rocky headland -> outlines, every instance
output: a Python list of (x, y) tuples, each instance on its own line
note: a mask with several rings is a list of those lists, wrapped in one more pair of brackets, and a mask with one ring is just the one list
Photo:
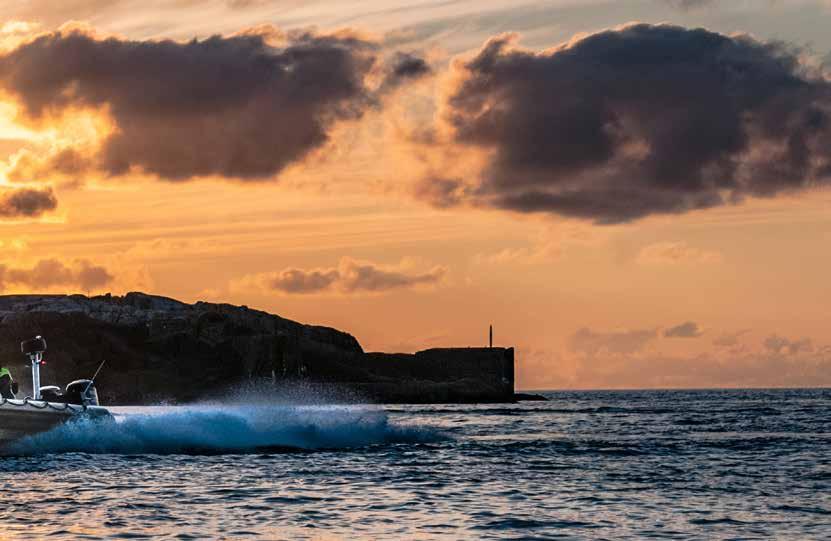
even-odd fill
[(514, 401), (514, 348), (447, 348), (426, 350), (414, 354), (366, 353), (353, 335), (332, 328), (308, 325), (242, 306), (201, 302), (188, 304), (173, 299), (139, 293), (129, 293), (124, 296), (42, 295), (0, 295), (0, 360), (14, 372), (24, 394), (31, 394), (30, 367), (18, 348), (21, 341), (42, 334), (49, 344), (42, 373), (43, 383), (64, 385), (73, 379), (88, 378), (103, 359), (108, 362), (96, 381), (103, 402), (112, 404), (180, 403), (207, 399), (248, 382), (282, 385), (304, 382), (327, 386), (358, 399), (387, 403), (504, 402)]

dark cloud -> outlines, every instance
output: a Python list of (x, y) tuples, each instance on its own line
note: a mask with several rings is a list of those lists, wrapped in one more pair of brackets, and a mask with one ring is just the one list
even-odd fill
[(429, 65), (423, 58), (411, 53), (396, 52), (385, 64), (383, 68), (383, 79), (377, 91), (377, 95), (380, 97), (396, 89), (403, 84), (430, 75), (432, 71)]
[(569, 347), (572, 351), (586, 354), (591, 356), (603, 352), (613, 354), (620, 354), (624, 355), (631, 354), (641, 351), (648, 343), (656, 338), (657, 332), (653, 329), (600, 332), (587, 328), (581, 328), (569, 338)]
[(701, 336), (703, 332), (696, 322), (689, 321), (664, 330), (663, 336), (669, 338), (695, 338)]
[(269, 280), (268, 286), (272, 289), (278, 290), (287, 293), (295, 294), (314, 293), (329, 289), (340, 277), (339, 272), (334, 269), (322, 271), (306, 271), (299, 269), (288, 269), (280, 273)]
[(304, 294), (326, 292), (353, 293), (376, 293), (390, 290), (435, 285), (440, 284), (447, 270), (441, 267), (436, 267), (426, 272), (414, 273), (398, 268), (385, 268), (371, 262), (362, 262), (344, 258), (336, 268), (308, 270), (296, 269), (287, 269), (278, 273), (262, 275), (254, 278), (267, 289), (289, 294)]
[[(385, 93), (403, 82), (426, 73), (426, 65), (414, 56), (402, 54), (386, 62), (377, 44), (344, 32), (326, 35), (298, 31), (278, 36), (282, 43), (277, 46), (268, 41), (279, 34), (271, 28), (228, 37), (217, 36), (188, 42), (99, 39), (77, 30), (46, 34), (0, 56), (0, 86), (20, 101), (25, 116), (33, 120), (62, 113), (72, 107), (106, 107), (118, 128), (105, 140), (94, 166), (113, 176), (137, 170), (173, 180), (212, 175), (246, 179), (270, 178), (328, 141), (331, 128), (338, 121), (357, 119)], [(70, 169), (85, 163), (68, 154), (56, 163)]]
[(42, 190), (25, 188), (13, 189), (0, 193), (0, 218), (7, 218), (38, 217), (57, 208), (57, 200), (51, 189), (44, 189)]
[(433, 285), (439, 283), (443, 278), (446, 271), (442, 268), (435, 268), (425, 273), (409, 273), (397, 270), (385, 270), (371, 263), (363, 263), (352, 261), (341, 267), (340, 285), (345, 291), (352, 292), (366, 291), (371, 292), (379, 292), (394, 289), (407, 288), (422, 285)]
[(56, 259), (46, 259), (38, 261), (34, 266), (28, 268), (12, 267), (0, 263), (0, 289), (5, 289), (9, 284), (23, 286), (33, 290), (52, 288), (57, 286), (68, 287), (76, 287), (87, 291), (97, 289), (110, 283), (114, 278), (106, 268), (93, 264), (86, 260), (79, 260), (70, 266)]
[(430, 67), (424, 59), (409, 53), (398, 52), (394, 55), (389, 72), (390, 77), (396, 79), (417, 78), (428, 74), (432, 71)]
[[(678, 213), (737, 202), (747, 196), (767, 197), (824, 183), (831, 172), (831, 84), (800, 62), (799, 52), (781, 43), (763, 43), (746, 36), (729, 37), (702, 29), (688, 29), (676, 26), (639, 24), (598, 33), (550, 50), (535, 52), (515, 47), (511, 35), (491, 39), (473, 59), (457, 65), (459, 78), (446, 101), (446, 117), (456, 143), (488, 152), (491, 157), (481, 177), (468, 185), (467, 198), (471, 203), (522, 212), (545, 212), (590, 219), (600, 223), (626, 222), (653, 214)], [(457, 194), (459, 190), (444, 187), (437, 192)]]

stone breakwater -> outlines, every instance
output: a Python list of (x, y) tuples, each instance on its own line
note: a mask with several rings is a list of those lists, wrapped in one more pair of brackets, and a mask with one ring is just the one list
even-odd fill
[(356, 337), (336, 329), (299, 323), (279, 316), (241, 306), (201, 302), (189, 304), (168, 298), (135, 292), (123, 296), (43, 295), (0, 295), (0, 359), (14, 370), (24, 393), (29, 393), (29, 366), (18, 350), (20, 341), (36, 334), (46, 336), (49, 346), (42, 372), (44, 383), (66, 384), (69, 380), (90, 376), (102, 359), (108, 362), (98, 381), (103, 399), (109, 403), (134, 404), (193, 401), (212, 397), (228, 388), (251, 381), (314, 383), (337, 389), (354, 398), (385, 402), (505, 402), (513, 400), (514, 375), (514, 352), (512, 348), (442, 348), (410, 354), (365, 353)]

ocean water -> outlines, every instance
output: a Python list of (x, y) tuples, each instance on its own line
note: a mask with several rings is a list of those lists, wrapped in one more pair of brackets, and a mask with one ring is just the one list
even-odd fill
[(0, 460), (0, 539), (219, 539), (223, 538), (314, 539), (831, 539), (831, 390), (750, 390), (732, 391), (546, 392), (551, 401), (501, 405), (371, 406), (263, 404), (208, 405), (185, 408), (119, 409), (115, 420), (94, 424), (68, 425), (14, 446)]

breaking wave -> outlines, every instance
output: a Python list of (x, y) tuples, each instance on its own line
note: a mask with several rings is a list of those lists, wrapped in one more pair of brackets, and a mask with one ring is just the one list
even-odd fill
[(335, 449), (346, 449), (396, 443), (429, 443), (447, 439), (439, 431), (428, 427), (394, 425), (383, 409), (368, 406), (214, 405), (202, 406), (163, 406), (144, 408), (121, 408), (116, 410), (113, 417), (98, 420), (82, 418), (62, 425), (50, 431), (25, 438), (13, 444), (8, 453), (26, 455), (76, 452), (122, 454), (192, 454)]

